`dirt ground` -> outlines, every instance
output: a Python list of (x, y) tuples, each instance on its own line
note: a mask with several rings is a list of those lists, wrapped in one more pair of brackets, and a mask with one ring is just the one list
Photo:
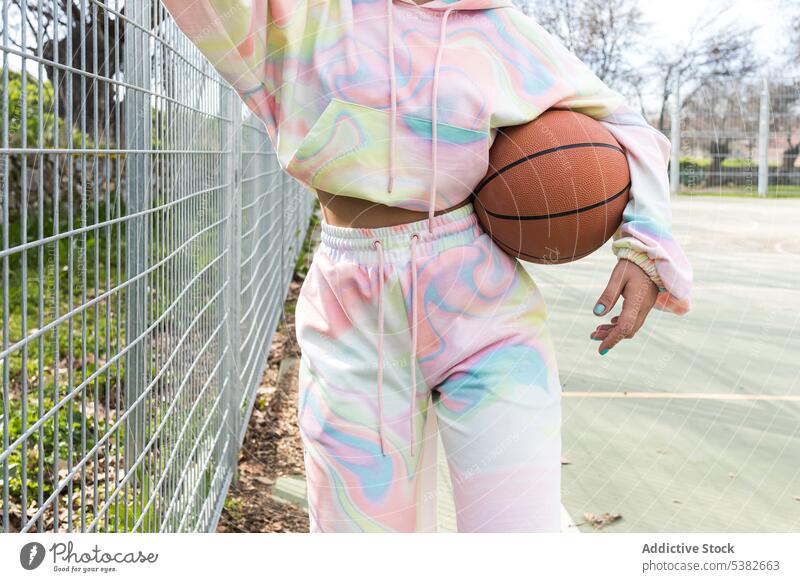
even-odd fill
[[(307, 532), (309, 527), (308, 516), (304, 511), (289, 503), (275, 499), (268, 492), (278, 476), (303, 474), (303, 451), (296, 422), (297, 370), (296, 362), (300, 354), (294, 335), (294, 305), (302, 281), (296, 279), (291, 283), (285, 307), (283, 320), (274, 334), (267, 366), (263, 376), (239, 458), (237, 483), (231, 485), (216, 532)], [(282, 362), (289, 367), (278, 385), (278, 372)]]

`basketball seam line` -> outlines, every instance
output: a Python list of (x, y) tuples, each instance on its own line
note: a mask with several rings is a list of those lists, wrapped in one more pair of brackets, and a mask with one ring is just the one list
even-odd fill
[(537, 220), (557, 218), (581, 213), (607, 204), (624, 194), (632, 187), (630, 181), (621, 191), (606, 199), (590, 205), (580, 208), (551, 214), (523, 216), (519, 215), (507, 215), (496, 213), (487, 209), (485, 205), (481, 202), (482, 210), (492, 217), (503, 219), (518, 220)]
[(472, 193), (475, 195), (492, 180), (516, 166), (526, 161), (548, 154), (563, 150), (587, 147), (605, 147), (619, 152), (624, 155), (626, 153), (620, 148), (612, 144), (591, 142), (570, 144), (559, 146), (531, 154), (517, 160), (509, 164), (497, 171), (493, 174), (482, 179)]
[[(515, 250), (510, 246), (495, 238), (491, 237), (500, 247), (506, 247), (503, 249), (509, 251), (519, 258), (523, 258), (523, 256), (528, 259), (536, 259), (544, 261), (553, 261), (552, 257), (547, 257), (532, 255), (519, 250)], [(565, 262), (570, 262), (587, 256), (599, 249), (594, 249), (584, 253), (573, 255), (567, 260), (559, 258), (554, 260), (562, 260)]]

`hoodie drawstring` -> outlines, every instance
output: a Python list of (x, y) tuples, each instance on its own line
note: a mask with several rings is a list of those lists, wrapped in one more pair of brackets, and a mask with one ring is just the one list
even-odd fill
[(444, 12), (441, 23), (439, 41), (434, 68), (432, 94), (432, 110), (431, 114), (432, 122), (432, 181), (430, 194), (429, 213), (428, 222), (429, 228), (429, 232), (433, 233), (433, 218), (435, 210), (435, 206), (437, 183), (437, 112), (439, 71), (446, 33), (446, 26), (447, 20), (452, 8), (448, 8)]
[[(435, 210), (435, 206), (437, 183), (437, 116), (439, 71), (446, 35), (446, 28), (449, 15), (454, 8), (446, 8), (442, 16), (439, 39), (433, 72), (431, 110), (432, 136), (432, 181), (430, 190), (429, 213), (429, 232), (433, 233), (433, 227), (431, 223)], [(389, 171), (387, 191), (392, 193), (395, 173), (397, 109), (397, 88), (394, 44), (393, 21), (393, 0), (387, 0), (387, 29), (389, 64), (391, 110), (390, 119)]]
[(391, 114), (390, 133), (389, 170), (389, 176), (387, 189), (390, 194), (393, 188), (394, 175), (395, 171), (395, 145), (396, 123), (397, 107), (396, 84), (394, 44), (393, 23), (393, 0), (387, 0), (387, 30), (389, 59), (390, 81)]
[[(431, 106), (432, 140), (432, 176), (429, 203), (428, 226), (429, 232), (433, 234), (433, 219), (435, 211), (437, 180), (437, 116), (439, 71), (446, 35), (447, 19), (453, 8), (447, 8), (442, 15), (439, 39), (433, 73)], [(419, 237), (416, 233), (411, 236), (411, 329), (412, 343), (410, 364), (412, 376), (409, 412), (411, 457), (415, 454), (416, 360), (418, 338), (417, 329), (417, 280), (416, 247)], [(379, 274), (379, 298), (378, 379), (379, 434), (381, 454), (385, 456), (383, 395), (384, 299), (385, 258), (381, 240), (375, 240), (372, 245), (378, 251)], [(394, 182), (395, 166), (397, 102), (393, 24), (393, 0), (387, 0), (387, 27), (390, 81), (391, 111), (388, 192), (392, 192)]]

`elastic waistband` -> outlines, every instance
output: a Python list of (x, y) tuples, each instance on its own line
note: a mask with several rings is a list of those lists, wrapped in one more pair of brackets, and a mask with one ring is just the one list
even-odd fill
[(321, 223), (320, 247), (334, 260), (348, 260), (362, 264), (377, 264), (377, 254), (374, 241), (379, 240), (384, 251), (384, 255), (386, 263), (400, 263), (409, 259), (411, 239), (414, 234), (418, 235), (417, 252), (426, 255), (436, 254), (453, 247), (470, 243), (483, 233), (471, 201), (463, 206), (433, 217), (431, 224), (433, 232), (429, 232), (429, 219), (392, 226), (372, 228), (334, 226), (324, 222)]

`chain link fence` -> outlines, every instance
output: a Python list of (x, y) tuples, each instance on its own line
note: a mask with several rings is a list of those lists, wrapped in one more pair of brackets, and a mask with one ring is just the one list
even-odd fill
[(736, 194), (771, 196), (800, 196), (800, 79), (737, 78), (728, 76), (678, 82), (673, 89), (671, 114), (668, 118), (666, 132), (673, 142), (672, 158), (681, 162), (671, 168), (671, 183), (673, 192)]
[(0, 195), (2, 199), (2, 432), (2, 531), (43, 532), (211, 531), (215, 528), (237, 460), (258, 385), (313, 206), (312, 194), (280, 170), (262, 123), (247, 114), (239, 99), (177, 28), (157, 0), (0, 0), (2, 71), (0, 81)]

